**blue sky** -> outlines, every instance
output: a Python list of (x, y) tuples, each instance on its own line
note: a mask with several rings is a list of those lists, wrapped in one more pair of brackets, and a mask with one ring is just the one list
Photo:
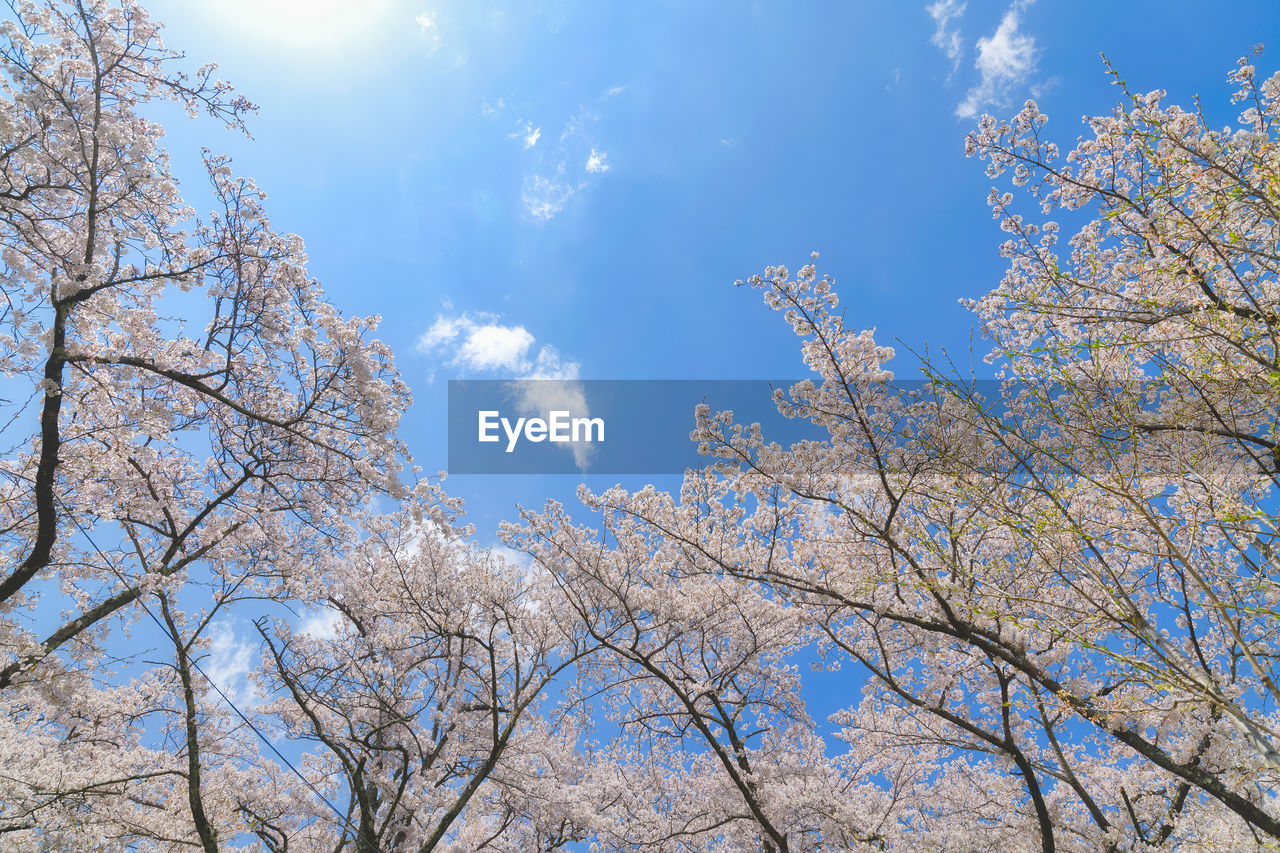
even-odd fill
[[(1033, 95), (1050, 117), (1049, 132), (1066, 149), (1081, 132), (1080, 116), (1107, 111), (1118, 99), (1098, 56), (1104, 51), (1135, 90), (1162, 88), (1184, 105), (1198, 92), (1216, 125), (1233, 120), (1224, 79), (1237, 57), (1280, 34), (1280, 4), (1259, 0), (1212, 5), (1198, 2), (1038, 2), (476, 3), (448, 0), (153, 0), (147, 6), (168, 25), (168, 41), (198, 62), (217, 60), (224, 76), (262, 107), (247, 142), (205, 121), (170, 120), (168, 147), (187, 186), (196, 185), (200, 145), (234, 155), (236, 169), (264, 186), (275, 226), (306, 238), (312, 270), (344, 313), (382, 314), (381, 337), (392, 345), (416, 400), (402, 430), (416, 461), (429, 471), (445, 467), (445, 391), (447, 379), (566, 374), (589, 378), (765, 378), (801, 374), (796, 340), (781, 319), (732, 282), (778, 262), (797, 267), (816, 249), (820, 270), (836, 276), (851, 325), (876, 327), (881, 342), (900, 339), (901, 373), (911, 372), (905, 348), (944, 348), (966, 363), (974, 323), (957, 300), (978, 296), (999, 281), (999, 232), (984, 206), (989, 185), (980, 165), (963, 157), (963, 138), (978, 113), (1008, 114)], [(467, 499), (483, 536), (520, 504), (572, 498), (575, 478), (470, 476), (450, 479), (450, 492)], [(1269, 74), (1279, 53), (1256, 62)]]

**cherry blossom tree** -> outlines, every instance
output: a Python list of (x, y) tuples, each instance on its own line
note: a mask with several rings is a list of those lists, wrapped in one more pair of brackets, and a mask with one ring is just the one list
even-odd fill
[[(18, 2), (0, 29), (0, 62), (4, 66), (0, 207), (0, 333), (10, 434), (19, 431), (0, 476), (0, 529), (9, 568), (0, 571), (0, 836), (6, 849), (397, 850), (558, 848), (584, 837), (591, 787), (572, 760), (578, 733), (551, 688), (593, 646), (562, 605), (550, 576), (466, 543), (455, 504), (429, 483), (400, 484), (406, 454), (394, 431), (409, 398), (385, 347), (371, 337), (377, 318), (343, 319), (308, 273), (302, 241), (271, 228), (258, 186), (233, 174), (227, 159), (205, 151), (211, 212), (200, 218), (182, 199), (147, 105), (174, 100), (240, 131), (252, 106), (204, 67), (187, 76), (182, 55), (163, 47), (159, 27), (135, 2)], [(230, 695), (207, 674), (219, 666), (216, 634), (227, 619), (252, 620), (262, 640), (255, 695)], [(296, 615), (305, 609), (333, 616), (325, 630), (307, 630)], [(580, 793), (560, 797), (562, 764)]]
[[(633, 514), (605, 514), (607, 535), (574, 526), (562, 507), (552, 503), (543, 514), (527, 516), (528, 528), (506, 527), (509, 542), (533, 555), (538, 565), (552, 572), (574, 613), (600, 650), (587, 663), (587, 692), (599, 700), (593, 712), (610, 720), (619, 731), (607, 753), (616, 773), (645, 775), (641, 804), (629, 796), (601, 813), (610, 849), (678, 850), (723, 848), (780, 851), (808, 848), (792, 839), (824, 836), (825, 808), (834, 792), (824, 785), (833, 778), (821, 743), (799, 697), (799, 680), (786, 656), (804, 644), (807, 630), (794, 610), (781, 606), (759, 590), (722, 577), (691, 576), (683, 570), (689, 557), (680, 544), (637, 522)], [(700, 543), (722, 555), (739, 546), (734, 537), (739, 516), (706, 520), (711, 539)], [(711, 505), (712, 497), (692, 502), (699, 485), (715, 489), (717, 482), (689, 482), (684, 496), (691, 506)], [(634, 497), (657, 509), (668, 497), (650, 488)]]
[[(990, 205), (1010, 239), (1001, 247), (1010, 268), (999, 288), (972, 304), (994, 344), (995, 381), (980, 382), (926, 359), (924, 382), (892, 383), (892, 350), (844, 323), (833, 282), (809, 264), (794, 274), (779, 266), (748, 280), (802, 337), (802, 354), (816, 376), (776, 396), (783, 413), (815, 422), (828, 437), (783, 448), (728, 414), (700, 410), (694, 437), (717, 462), (687, 476), (680, 496), (616, 489), (582, 496), (602, 519), (598, 536), (578, 531), (554, 505), (507, 535), (582, 596), (614, 595), (608, 618), (583, 613), (593, 627), (651, 612), (652, 589), (679, 589), (680, 609), (716, 614), (718, 644), (753, 651), (731, 662), (702, 655), (696, 678), (673, 660), (651, 682), (676, 728), (706, 725), (717, 679), (786, 655), (787, 643), (755, 647), (775, 618), (793, 622), (791, 651), (812, 637), (819, 665), (849, 673), (850, 708), (831, 718), (849, 749), (822, 772), (836, 774), (826, 815), (859, 843), (897, 849), (1113, 850), (1209, 844), (1226, 850), (1274, 845), (1280, 837), (1275, 673), (1277, 577), (1274, 556), (1278, 354), (1276, 349), (1280, 74), (1262, 82), (1244, 60), (1230, 77), (1245, 108), (1235, 129), (1213, 129), (1204, 113), (1163, 105), (1163, 93), (1129, 94), (1113, 115), (1088, 119), (1089, 134), (1066, 158), (1041, 133), (1047, 119), (1031, 101), (1010, 123), (984, 116), (968, 143), (970, 152), (1029, 192), (1037, 220), (1017, 208), (1013, 192), (993, 191)], [(780, 815), (757, 823), (776, 850), (808, 838), (805, 822)], [(724, 620), (724, 603), (762, 600), (776, 617)], [(633, 630), (615, 654), (643, 669), (655, 658)], [(618, 562), (644, 567), (661, 581), (617, 580)], [(848, 844), (829, 823), (814, 846)], [(705, 749), (733, 734), (720, 720)], [(783, 788), (805, 775), (793, 768), (780, 774)], [(862, 803), (855, 815), (832, 808), (841, 801)], [(713, 769), (738, 779), (732, 759)]]
[[(271, 228), (256, 184), (233, 175), (227, 158), (204, 154), (212, 212), (198, 219), (181, 197), (148, 105), (171, 100), (240, 131), (252, 105), (215, 77), (215, 65), (184, 74), (182, 55), (163, 47), (158, 26), (136, 3), (18, 2), (0, 28), (0, 355), (10, 447), (0, 474), (0, 626), (0, 715), (7, 730), (0, 830), (7, 844), (81, 850), (110, 837), (193, 838), (212, 850), (212, 829), (198, 813), (200, 761), (192, 726), (211, 733), (219, 727), (195, 700), (208, 690), (195, 668), (208, 618), (230, 600), (275, 595), (293, 568), (354, 540), (352, 522), (375, 493), (397, 496), (404, 453), (394, 430), (408, 399), (386, 348), (371, 337), (376, 318), (342, 318), (307, 273), (302, 241)], [(128, 629), (150, 613), (178, 650), (167, 673), (130, 659)], [(169, 707), (186, 720), (177, 764), (162, 743), (147, 740), (147, 722)], [(197, 812), (172, 825), (174, 791)], [(151, 826), (151, 812), (171, 823)]]
[[(530, 832), (531, 818), (509, 802), (546, 774), (548, 762), (567, 746), (556, 735), (550, 692), (552, 684), (594, 648), (577, 619), (565, 616), (559, 593), (546, 575), (461, 540), (462, 533), (400, 513), (367, 524), (368, 537), (336, 566), (299, 577), (293, 600), (325, 602), (333, 616), (324, 637), (295, 631), (285, 619), (258, 623), (265, 649), (263, 692), (277, 698), (259, 711), (294, 740), (317, 744), (306, 771), (346, 809), (337, 822), (328, 814), (329, 840), (316, 849), (330, 849), (355, 826), (354, 851), (513, 849), (510, 835)], [(252, 814), (271, 849), (299, 849), (290, 837), (288, 816)], [(292, 817), (314, 837), (313, 803), (309, 810)]]
[[(251, 181), (234, 178), (226, 158), (205, 156), (216, 210), (197, 222), (177, 194), (158, 126), (136, 112), (148, 100), (178, 99), (192, 112), (202, 108), (238, 128), (249, 105), (203, 67), (192, 80), (170, 68), (180, 56), (163, 48), (156, 27), (137, 5), (65, 5), (22, 4), (4, 29), (6, 139), (3, 175), (5, 369), (14, 384), (11, 420), (37, 428), (6, 465), (5, 534), (11, 567), (0, 582), (0, 601), (14, 606), (33, 596), (31, 582), (55, 576), (81, 599), (77, 615), (2, 671), (5, 686), (35, 661), (141, 595), (140, 576), (165, 579), (199, 560), (236, 559), (237, 535), (255, 537), (265, 548), (292, 518), (320, 531), (343, 506), (360, 504), (371, 488), (392, 489), (401, 452), (392, 432), (406, 400), (385, 348), (367, 338), (373, 320), (340, 318), (307, 275), (301, 241), (271, 230), (261, 203), (265, 197)], [(206, 318), (175, 320), (163, 313), (169, 304), (202, 305)], [(110, 525), (98, 536), (112, 556), (94, 550), (88, 535)], [(94, 592), (74, 592), (82, 573)]]
[[(1065, 158), (1042, 134), (1046, 119), (1032, 102), (1008, 122), (983, 117), (968, 150), (1021, 193), (992, 191), (1010, 270), (993, 292), (970, 304), (993, 343), (991, 382), (925, 359), (923, 381), (894, 383), (893, 351), (844, 321), (831, 278), (775, 267), (747, 282), (792, 325), (814, 377), (775, 396), (783, 413), (817, 423), (825, 437), (783, 448), (729, 414), (698, 410), (694, 436), (710, 458), (673, 496), (652, 488), (580, 493), (597, 525), (580, 525), (555, 502), (501, 530), (510, 551), (481, 547), (440, 485), (413, 479), (395, 428), (410, 399), (371, 318), (343, 318), (308, 274), (302, 240), (270, 226), (263, 191), (211, 151), (202, 158), (212, 212), (199, 215), (181, 196), (149, 107), (169, 100), (241, 132), (251, 107), (207, 66), (190, 73), (134, 0), (19, 0), (0, 32), (0, 364), (9, 444), (0, 480), (0, 848), (28, 850), (525, 851), (1113, 850), (1268, 847), (1280, 843), (1275, 538), (1280, 357), (1277, 346), (1280, 75), (1261, 81), (1246, 60), (1230, 76), (1244, 110), (1235, 129), (1130, 90)], [(226, 619), (254, 627), (248, 691), (233, 698), (208, 675)], [(822, 725), (806, 709), (802, 661), (847, 685), (845, 707)]]

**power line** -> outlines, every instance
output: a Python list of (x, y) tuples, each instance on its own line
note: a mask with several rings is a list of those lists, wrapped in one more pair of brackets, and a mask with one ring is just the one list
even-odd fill
[[(227, 705), (271, 751), (326, 805), (330, 808), (343, 824), (358, 837), (359, 832), (346, 815), (339, 809), (279, 751), (276, 747), (205, 672), (194, 658), (188, 658), (188, 662), (206, 681)], [(112, 562), (98, 546), (73, 513), (68, 513), (79, 530), (111, 571), (126, 587), (130, 586), (128, 580), (117, 570)], [(138, 601), (151, 620), (167, 635), (168, 631), (147, 604), (144, 595), (139, 594)]]

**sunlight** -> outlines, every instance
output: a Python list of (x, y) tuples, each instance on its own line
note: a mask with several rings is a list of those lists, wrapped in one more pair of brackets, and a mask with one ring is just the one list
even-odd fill
[(220, 11), (224, 21), (254, 36), (271, 39), (281, 45), (313, 46), (351, 39), (364, 34), (383, 17), (389, 5), (387, 0), (222, 0)]

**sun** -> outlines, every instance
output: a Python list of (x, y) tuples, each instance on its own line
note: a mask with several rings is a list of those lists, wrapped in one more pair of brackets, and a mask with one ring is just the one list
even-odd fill
[(270, 39), (282, 46), (313, 46), (350, 40), (365, 34), (384, 18), (390, 4), (388, 0), (222, 0), (216, 4), (219, 17), (247, 34)]

